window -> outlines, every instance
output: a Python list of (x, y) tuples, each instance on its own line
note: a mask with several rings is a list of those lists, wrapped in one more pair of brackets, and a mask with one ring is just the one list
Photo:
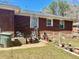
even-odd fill
[(65, 27), (65, 22), (61, 20), (60, 23), (60, 29), (64, 29)]
[(46, 26), (53, 26), (53, 20), (51, 19), (47, 19), (46, 22)]
[(30, 23), (30, 28), (34, 28), (36, 25), (37, 29), (39, 26), (38, 23), (39, 25), (38, 21), (39, 23), (38, 18), (39, 17), (31, 16)]

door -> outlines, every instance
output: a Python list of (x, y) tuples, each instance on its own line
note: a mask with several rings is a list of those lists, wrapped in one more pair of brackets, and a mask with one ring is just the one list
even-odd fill
[(38, 17), (32, 16), (31, 15), (30, 22), (30, 28), (35, 28), (35, 27), (39, 28), (39, 21)]

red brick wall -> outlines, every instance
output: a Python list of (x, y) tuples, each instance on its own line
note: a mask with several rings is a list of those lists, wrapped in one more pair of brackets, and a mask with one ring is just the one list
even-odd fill
[(60, 30), (59, 27), (59, 20), (55, 19), (53, 19), (53, 24), (54, 30), (52, 31), (59, 31)]
[(0, 27), (2, 31), (14, 31), (14, 11), (10, 10), (8, 10), (0, 9)]
[(15, 15), (14, 20), (15, 28), (15, 32), (18, 31), (19, 31), (23, 33), (30, 33), (30, 16), (27, 16)]
[(55, 20), (54, 18), (53, 22), (53, 26), (46, 26), (46, 18), (39, 18), (39, 30), (41, 31), (45, 30), (52, 31), (58, 31), (59, 29), (59, 20)]
[[(60, 21), (56, 19), (53, 20), (53, 26), (47, 27), (46, 24), (46, 18), (39, 18), (39, 28), (41, 36), (42, 37), (44, 32), (46, 32), (48, 35), (50, 39), (54, 37), (58, 37), (59, 36), (59, 32), (60, 32), (67, 36), (67, 34), (70, 34), (72, 33), (72, 23), (74, 22), (70, 21), (65, 21), (65, 29), (60, 29), (59, 27), (59, 23)], [(70, 35), (68, 35), (68, 36), (69, 36)]]
[(73, 27), (72, 29), (73, 25), (73, 22), (71, 21), (65, 21), (66, 26), (65, 24), (65, 30), (69, 30), (72, 31)]
[(60, 21), (56, 19), (53, 19), (53, 26), (46, 26), (46, 18), (39, 18), (39, 30), (41, 31), (45, 30), (50, 31), (72, 31), (72, 23), (74, 22), (70, 21), (65, 21), (65, 28), (64, 29), (60, 29), (59, 27), (59, 23)]

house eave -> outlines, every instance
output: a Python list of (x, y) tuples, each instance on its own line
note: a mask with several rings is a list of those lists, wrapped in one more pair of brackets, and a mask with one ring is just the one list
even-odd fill
[(7, 4), (0, 4), (0, 9), (11, 10), (13, 10), (15, 13), (16, 14), (20, 12), (20, 8), (16, 6), (12, 5), (7, 5), (9, 4), (5, 5)]
[(77, 18), (73, 17), (65, 17), (53, 15), (44, 13), (36, 12), (32, 12), (24, 11), (26, 12), (22, 12), (18, 14), (15, 15), (17, 15), (30, 16), (34, 16), (44, 18), (48, 18), (52, 19), (63, 20), (73, 21)]

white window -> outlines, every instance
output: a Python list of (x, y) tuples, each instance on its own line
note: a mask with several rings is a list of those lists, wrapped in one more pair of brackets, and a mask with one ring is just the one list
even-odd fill
[(35, 28), (35, 27), (39, 28), (39, 23), (38, 19), (39, 21), (38, 17), (32, 16), (30, 18), (30, 28)]
[(53, 26), (53, 19), (47, 19), (46, 22), (46, 26)]
[(62, 19), (60, 22), (60, 29), (64, 29), (65, 27), (65, 23)]

